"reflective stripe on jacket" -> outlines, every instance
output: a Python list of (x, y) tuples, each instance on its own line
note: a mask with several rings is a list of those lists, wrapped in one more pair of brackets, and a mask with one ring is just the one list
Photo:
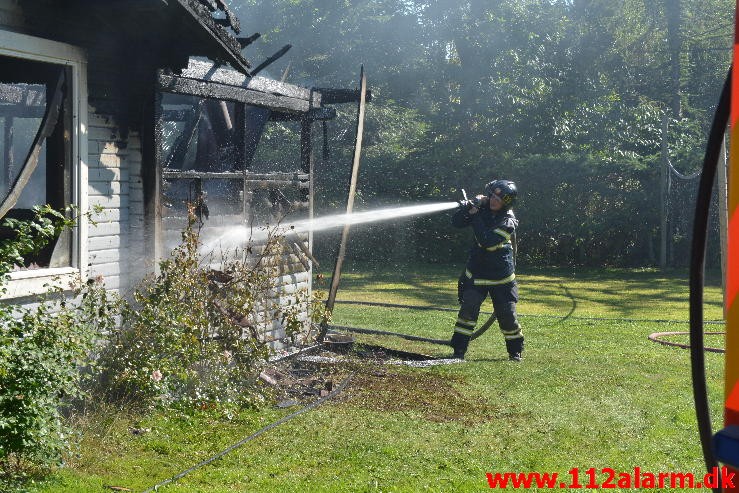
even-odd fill
[(494, 213), (487, 208), (479, 210), (476, 214), (470, 215), (466, 209), (459, 208), (452, 217), (452, 225), (460, 228), (471, 226), (473, 230), (474, 240), (466, 266), (469, 278), (474, 280), (475, 285), (492, 285), (503, 284), (515, 280), (513, 252), (511, 238), (518, 224), (514, 214), (511, 210)]

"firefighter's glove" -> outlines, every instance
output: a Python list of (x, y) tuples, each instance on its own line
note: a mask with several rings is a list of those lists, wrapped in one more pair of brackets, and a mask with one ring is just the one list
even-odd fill
[(489, 201), (488, 197), (480, 196), (474, 197), (476, 198), (460, 201), (459, 203), (461, 208), (470, 216), (476, 214), (478, 211), (488, 207)]
[(471, 199), (464, 200), (458, 201), (459, 207), (469, 211), (470, 209), (474, 208), (481, 209), (488, 205), (487, 204), (489, 199), (483, 195), (479, 195)]

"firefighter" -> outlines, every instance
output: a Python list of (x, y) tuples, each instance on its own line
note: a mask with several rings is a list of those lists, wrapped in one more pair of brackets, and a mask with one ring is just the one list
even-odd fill
[(518, 300), (518, 289), (515, 279), (512, 237), (519, 222), (511, 209), (517, 198), (517, 189), (515, 183), (508, 180), (495, 180), (485, 185), (484, 194), (463, 202), (452, 218), (452, 224), (459, 228), (471, 226), (474, 234), (474, 241), (465, 269), (459, 280), (458, 289), (460, 308), (451, 341), (455, 358), (463, 359), (476, 324), (482, 303), (490, 295), (500, 328), (505, 340), (506, 348), (511, 361), (521, 361), (524, 344), (524, 338), (516, 314), (516, 304)]

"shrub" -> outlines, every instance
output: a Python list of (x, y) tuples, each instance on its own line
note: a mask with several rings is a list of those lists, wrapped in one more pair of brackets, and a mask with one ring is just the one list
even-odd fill
[[(114, 303), (99, 282), (92, 282), (74, 287), (70, 293), (60, 289), (52, 290), (42, 298), (37, 308), (27, 308), (0, 303), (0, 467), (5, 477), (21, 475), (31, 467), (46, 467), (60, 461), (63, 453), (68, 447), (71, 430), (62, 418), (62, 411), (72, 400), (83, 396), (81, 367), (89, 364), (89, 357), (96, 335), (112, 328), (114, 310), (109, 309)], [(13, 239), (4, 241), (0, 246), (0, 292), (6, 291), (8, 274), (15, 265), (22, 265), (24, 256), (42, 248), (65, 228), (72, 227), (76, 222), (67, 214), (52, 210), (48, 207), (35, 208), (35, 218), (30, 221), (7, 220), (3, 223), (17, 232)]]
[[(115, 330), (100, 359), (102, 371), (100, 387), (106, 398), (146, 407), (158, 404), (175, 404), (200, 407), (250, 405), (260, 398), (255, 390), (255, 365), (270, 355), (269, 343), (259, 334), (260, 314), (267, 321), (280, 319), (289, 337), (295, 337), (304, 325), (298, 318), (297, 305), (307, 303), (304, 292), (296, 305), (285, 307), (271, 306), (268, 301), (274, 287), (275, 268), (267, 259), (279, 255), (282, 244), (279, 235), (270, 236), (261, 255), (252, 255), (250, 251), (236, 252), (222, 259), (218, 270), (211, 269), (212, 259), (202, 259), (199, 253), (199, 233), (195, 228), (195, 218), (191, 207), (188, 225), (182, 236), (182, 242), (159, 266), (159, 273), (144, 281), (135, 291), (132, 303), (124, 308), (121, 327)], [(320, 319), (323, 312), (317, 308), (313, 315)]]

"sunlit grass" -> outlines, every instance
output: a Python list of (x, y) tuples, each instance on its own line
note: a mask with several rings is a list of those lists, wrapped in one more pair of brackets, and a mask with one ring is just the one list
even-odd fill
[[(621, 271), (568, 275), (560, 271), (521, 273), (521, 321), (528, 341), (523, 364), (509, 363), (496, 325), (471, 345), (466, 363), (425, 369), (393, 368), (361, 370), (339, 398), (272, 430), (221, 459), (160, 490), (176, 492), (286, 491), (478, 491), (486, 489), (485, 472), (532, 471), (565, 473), (574, 467), (632, 471), (637, 465), (644, 471), (702, 473), (703, 467), (691, 394), (688, 351), (648, 341), (649, 333), (688, 330), (685, 322), (655, 322), (664, 319), (687, 320), (686, 282), (677, 274)], [(155, 413), (137, 418), (110, 413), (88, 419), (80, 457), (35, 491), (100, 492), (105, 484), (140, 491), (189, 467), (289, 412), (269, 408), (243, 412), (230, 421), (212, 412), (176, 417)], [(456, 307), (456, 275), (443, 266), (405, 270), (394, 267), (370, 272), (346, 272), (340, 298)], [(455, 313), (341, 304), (335, 310), (336, 324), (382, 329), (441, 338), (450, 337)], [(723, 355), (707, 353), (707, 373), (714, 423), (721, 421)], [(357, 336), (360, 341), (437, 356), (447, 356), (449, 348), (391, 337)], [(708, 298), (718, 304), (719, 288), (709, 287)], [(720, 318), (720, 307), (707, 307), (708, 318)], [(131, 435), (130, 427), (152, 429), (141, 435)]]
[[(688, 271), (672, 271), (665, 273), (654, 270), (605, 269), (601, 270), (523, 270), (517, 272), (520, 294), (519, 313), (537, 315), (624, 318), (688, 321)], [(446, 265), (423, 266), (407, 265), (395, 265), (378, 273), (376, 266), (360, 264), (348, 267), (342, 275), (342, 281), (337, 300), (355, 300), (457, 308), (456, 282), (462, 267)], [(721, 284), (706, 286), (704, 296), (704, 315), (707, 321), (723, 319)]]

